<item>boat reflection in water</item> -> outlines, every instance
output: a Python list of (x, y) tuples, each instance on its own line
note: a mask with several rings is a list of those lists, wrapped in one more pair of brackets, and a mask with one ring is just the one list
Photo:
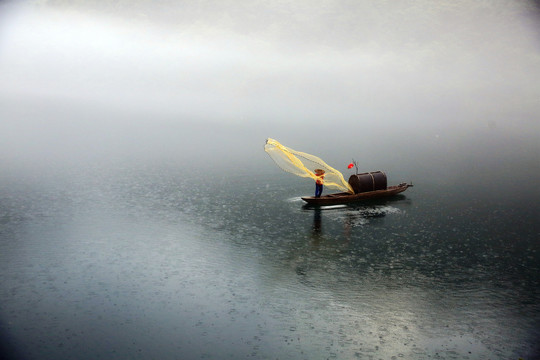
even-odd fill
[(334, 223), (342, 223), (343, 227), (343, 234), (346, 238), (350, 237), (352, 228), (362, 226), (368, 225), (371, 220), (379, 218), (383, 218), (388, 214), (396, 214), (401, 213), (400, 209), (391, 205), (392, 203), (399, 202), (401, 205), (406, 198), (406, 195), (396, 195), (390, 199), (374, 200), (353, 204), (348, 204), (321, 206), (315, 206), (306, 204), (301, 208), (305, 211), (313, 211), (313, 223), (311, 229), (313, 238), (319, 240), (323, 233), (323, 210), (325, 219), (326, 218)]

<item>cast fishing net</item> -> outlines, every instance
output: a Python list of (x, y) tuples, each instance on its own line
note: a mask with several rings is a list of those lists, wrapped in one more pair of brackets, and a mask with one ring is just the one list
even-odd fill
[(313, 155), (298, 151), (292, 149), (284, 146), (274, 139), (268, 138), (265, 145), (265, 151), (282, 170), (304, 178), (310, 178), (315, 181), (322, 178), (315, 173), (322, 173), (316, 170), (324, 170), (324, 178), (322, 179), (325, 186), (338, 189), (345, 192), (354, 193), (353, 189), (343, 177), (341, 173), (327, 164), (321, 159)]

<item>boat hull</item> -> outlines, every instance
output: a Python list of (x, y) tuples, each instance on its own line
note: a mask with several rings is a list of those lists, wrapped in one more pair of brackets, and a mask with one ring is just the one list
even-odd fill
[(351, 203), (369, 199), (383, 198), (396, 195), (404, 191), (413, 186), (414, 185), (404, 183), (394, 186), (390, 186), (386, 189), (353, 194), (347, 193), (336, 193), (322, 196), (317, 198), (313, 196), (309, 197), (302, 197), (302, 199), (310, 205), (330, 205)]

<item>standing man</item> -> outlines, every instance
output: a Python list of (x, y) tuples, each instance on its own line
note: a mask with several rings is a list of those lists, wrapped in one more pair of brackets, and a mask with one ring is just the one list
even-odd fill
[(319, 198), (321, 195), (323, 191), (323, 182), (325, 171), (321, 169), (315, 169), (314, 172), (317, 178), (316, 177), (316, 182), (315, 197)]

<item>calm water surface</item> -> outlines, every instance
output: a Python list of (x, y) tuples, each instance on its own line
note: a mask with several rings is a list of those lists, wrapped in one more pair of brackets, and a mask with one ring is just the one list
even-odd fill
[[(511, 196), (498, 196), (490, 190), (464, 183), (451, 187), (432, 181), (415, 180), (415, 186), (396, 198), (356, 205), (306, 208), (298, 196), (312, 193), (312, 183), (273, 170), (248, 176), (179, 171), (176, 167), (90, 169), (32, 177), (2, 175), (0, 187), (0, 326), (5, 352), (18, 359), (227, 359), (253, 358), (272, 359), (519, 359), (537, 359), (540, 353), (540, 322), (538, 193), (518, 191)], [(390, 174), (390, 183), (409, 181)]]

